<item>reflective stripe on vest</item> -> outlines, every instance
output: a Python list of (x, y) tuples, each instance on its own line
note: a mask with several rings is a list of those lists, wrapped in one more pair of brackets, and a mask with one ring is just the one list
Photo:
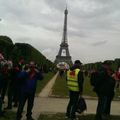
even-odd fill
[(78, 74), (80, 70), (81, 69), (76, 69), (72, 71), (68, 70), (67, 73), (67, 85), (69, 90), (74, 91), (79, 91), (78, 78)]

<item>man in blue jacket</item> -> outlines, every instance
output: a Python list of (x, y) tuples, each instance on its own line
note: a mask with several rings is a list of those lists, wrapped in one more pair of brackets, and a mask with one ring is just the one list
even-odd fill
[(26, 101), (28, 102), (27, 105), (27, 115), (26, 113), (27, 120), (35, 120), (32, 117), (32, 111), (34, 100), (36, 88), (37, 82), (37, 80), (42, 80), (43, 78), (42, 74), (35, 68), (35, 65), (32, 61), (29, 66), (27, 66), (24, 68), (25, 70), (21, 72), (20, 73), (18, 76), (19, 79), (21, 83), (20, 92), (20, 96), (19, 105), (18, 107), (16, 120), (21, 120), (22, 114), (23, 109)]

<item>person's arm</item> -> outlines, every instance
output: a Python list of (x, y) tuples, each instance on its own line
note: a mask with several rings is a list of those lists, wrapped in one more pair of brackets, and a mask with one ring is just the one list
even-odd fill
[(81, 95), (83, 91), (83, 85), (84, 79), (83, 72), (80, 71), (78, 74), (78, 81), (80, 93)]

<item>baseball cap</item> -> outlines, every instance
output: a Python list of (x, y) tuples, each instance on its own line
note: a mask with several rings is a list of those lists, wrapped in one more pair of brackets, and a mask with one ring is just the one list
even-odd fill
[(80, 60), (75, 60), (74, 64), (80, 64), (81, 65), (82, 64)]

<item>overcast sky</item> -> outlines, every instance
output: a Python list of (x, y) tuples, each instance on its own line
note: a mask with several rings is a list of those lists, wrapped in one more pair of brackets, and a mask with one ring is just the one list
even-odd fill
[[(68, 41), (70, 54), (73, 60), (80, 59), (84, 63), (88, 63), (107, 60), (113, 60), (116, 58), (120, 58), (120, 0), (67, 0), (68, 16)], [(23, 43), (29, 43), (45, 55), (49, 59), (53, 61), (58, 53), (62, 39), (63, 30), (64, 16), (64, 11), (66, 7), (66, 0), (0, 0), (0, 18), (2, 19), (0, 22), (0, 35), (7, 35), (12, 39), (14, 43), (18, 42)]]

